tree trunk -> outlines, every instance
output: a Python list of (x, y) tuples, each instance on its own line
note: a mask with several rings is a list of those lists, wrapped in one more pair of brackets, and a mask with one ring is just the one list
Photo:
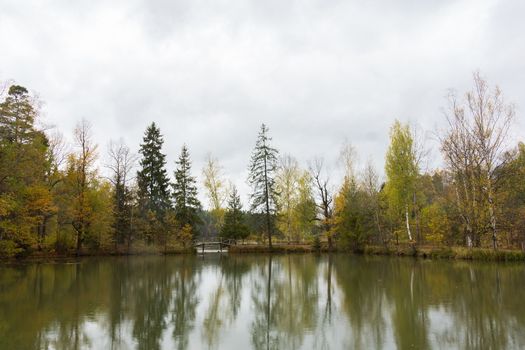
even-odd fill
[(272, 261), (272, 257), (270, 254), (269, 258), (268, 267), (268, 275), (267, 296), (267, 324), (266, 335), (267, 347), (269, 350), (270, 331), (271, 309), (271, 281)]
[(497, 235), (496, 218), (495, 214), (493, 197), (492, 190), (491, 186), (489, 184), (488, 192), (489, 212), (490, 218), (490, 222), (492, 233), (493, 250), (497, 250)]
[(267, 167), (266, 156), (265, 154), (264, 163), (264, 167), (265, 189), (265, 198), (266, 212), (267, 230), (269, 245), (270, 250), (272, 250), (272, 242), (271, 221), (270, 215), (269, 196), (269, 189), (268, 182)]
[(412, 236), (410, 228), (409, 217), (408, 205), (406, 205), (405, 210), (405, 214), (406, 224), (407, 234), (410, 241), (412, 241)]

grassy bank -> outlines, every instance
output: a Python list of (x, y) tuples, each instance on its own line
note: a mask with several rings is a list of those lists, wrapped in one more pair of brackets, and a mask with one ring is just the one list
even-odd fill
[[(518, 250), (509, 250), (503, 249), (495, 251), (491, 249), (481, 248), (447, 247), (405, 245), (401, 245), (388, 247), (368, 245), (358, 254), (373, 255), (406, 256), (433, 259), (455, 259), (472, 260), (495, 261), (525, 261), (525, 252)], [(229, 248), (229, 253), (238, 254), (279, 253), (281, 254), (294, 253), (313, 253), (317, 251), (309, 244), (279, 244), (275, 244), (271, 250), (267, 245), (259, 244), (236, 245)], [(327, 245), (323, 243), (320, 252), (329, 252)], [(342, 250), (335, 248), (331, 252), (342, 252)]]
[(130, 256), (153, 255), (166, 255), (189, 254), (195, 254), (193, 247), (187, 248), (176, 246), (172, 246), (165, 248), (157, 246), (138, 245), (131, 247), (128, 251), (127, 247), (92, 249), (84, 249), (77, 253), (76, 250), (70, 250), (58, 252), (53, 250), (35, 250), (22, 255), (11, 257), (0, 257), (0, 261), (6, 262), (15, 261), (48, 261), (73, 259), (79, 257), (114, 256)]
[[(356, 254), (371, 255), (400, 256), (415, 257), (429, 259), (453, 259), (495, 261), (525, 261), (525, 251), (502, 249), (495, 251), (491, 249), (483, 248), (448, 247), (430, 246), (419, 246), (408, 244), (400, 244), (391, 246), (367, 245)], [(50, 261), (92, 256), (126, 256), (196, 254), (196, 250), (192, 247), (186, 248), (179, 246), (169, 246), (165, 248), (140, 244), (128, 250), (127, 247), (108, 247), (104, 249), (91, 250), (85, 249), (78, 254), (75, 250), (63, 252), (58, 252), (51, 250), (34, 251), (22, 256), (7, 258), (0, 258), (0, 261)], [(271, 249), (265, 244), (241, 244), (229, 246), (229, 254), (282, 254), (330, 252), (326, 243), (322, 242), (320, 250), (315, 249), (312, 244), (304, 243), (300, 244), (276, 243)], [(330, 251), (352, 254), (352, 252), (335, 247)]]
[(481, 248), (449, 247), (437, 247), (425, 246), (403, 245), (389, 247), (379, 246), (366, 246), (363, 251), (363, 254), (368, 255), (410, 256), (423, 258), (440, 259), (457, 259), (472, 260), (495, 261), (525, 261), (525, 252), (518, 250), (510, 250), (502, 249), (494, 251), (493, 249)]
[(234, 245), (229, 248), (229, 253), (237, 254), (241, 254), (274, 253), (310, 253), (314, 251), (313, 247), (309, 244), (274, 244), (271, 250), (267, 245), (257, 244), (246, 244), (244, 245)]

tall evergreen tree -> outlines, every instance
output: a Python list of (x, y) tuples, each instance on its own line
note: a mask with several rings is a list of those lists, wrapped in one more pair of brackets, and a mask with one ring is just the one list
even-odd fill
[(247, 237), (249, 233), (248, 227), (244, 224), (244, 214), (242, 211), (242, 204), (238, 193), (236, 187), (233, 186), (231, 190), (229, 198), (227, 211), (225, 215), (224, 224), (221, 230), (221, 234), (224, 238), (239, 239), (243, 239)]
[(156, 214), (157, 218), (162, 218), (165, 213), (170, 207), (170, 203), (169, 181), (165, 167), (166, 162), (165, 155), (161, 152), (164, 141), (159, 129), (154, 122), (146, 129), (139, 152), (142, 157), (139, 162), (141, 168), (137, 174), (138, 191), (139, 203), (141, 207), (142, 214), (145, 215), (148, 210)]
[(278, 167), (278, 151), (270, 146), (271, 139), (268, 135), (268, 129), (266, 125), (262, 123), (255, 147), (253, 151), (249, 168), (249, 176), (248, 180), (253, 190), (251, 197), (251, 210), (265, 214), (266, 227), (270, 249), (272, 246), (272, 233), (274, 217), (276, 212), (276, 200), (277, 196), (275, 186), (275, 177)]
[(195, 225), (200, 222), (198, 215), (201, 205), (197, 197), (196, 179), (191, 174), (191, 162), (189, 153), (186, 145), (183, 145), (181, 153), (177, 162), (177, 168), (174, 173), (175, 179), (173, 186), (173, 195), (176, 218), (181, 227), (188, 225), (195, 229)]

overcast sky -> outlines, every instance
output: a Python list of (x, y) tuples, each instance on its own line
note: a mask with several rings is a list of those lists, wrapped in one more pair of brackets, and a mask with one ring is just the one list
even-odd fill
[(523, 107), (525, 99), (525, 0), (490, 0), (316, 1), (248, 0), (230, 1), (122, 0), (118, 1), (0, 0), (0, 81), (13, 80), (37, 93), (43, 101), (44, 123), (56, 125), (67, 137), (81, 117), (90, 121), (102, 156), (110, 139), (122, 138), (136, 152), (147, 124), (156, 121), (163, 134), (170, 173), (183, 143), (188, 144), (194, 165), (193, 173), (199, 176), (208, 151), (220, 160), (226, 176), (234, 181), (245, 195), (249, 191), (245, 182), (249, 158), (261, 123), (268, 124), (275, 145), (282, 153), (294, 155), (302, 164), (317, 155), (324, 156), (333, 169), (340, 148), (345, 139), (355, 146), (362, 162), (370, 157), (381, 173), (388, 141), (388, 130), (395, 118), (417, 124), (427, 132), (428, 144), (438, 156), (438, 146), (432, 139), (433, 132), (444, 125), (443, 109), (447, 104), (445, 97), (450, 87), (462, 92), (472, 86), (472, 72), (479, 69), (491, 84), (499, 84), (508, 100), (517, 104), (517, 123), (514, 129), (514, 137), (524, 136)]

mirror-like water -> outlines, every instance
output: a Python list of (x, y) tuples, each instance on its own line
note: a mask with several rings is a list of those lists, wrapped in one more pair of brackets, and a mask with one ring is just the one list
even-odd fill
[(0, 267), (0, 349), (70, 349), (81, 348), (104, 349), (211, 349), (373, 349), (377, 348), (420, 349), (496, 349), (525, 348), (525, 265), (416, 260), (408, 258), (368, 257), (341, 255), (220, 256), (206, 255), (202, 257), (194, 256), (99, 258), (82, 259), (79, 263), (27, 264)]

